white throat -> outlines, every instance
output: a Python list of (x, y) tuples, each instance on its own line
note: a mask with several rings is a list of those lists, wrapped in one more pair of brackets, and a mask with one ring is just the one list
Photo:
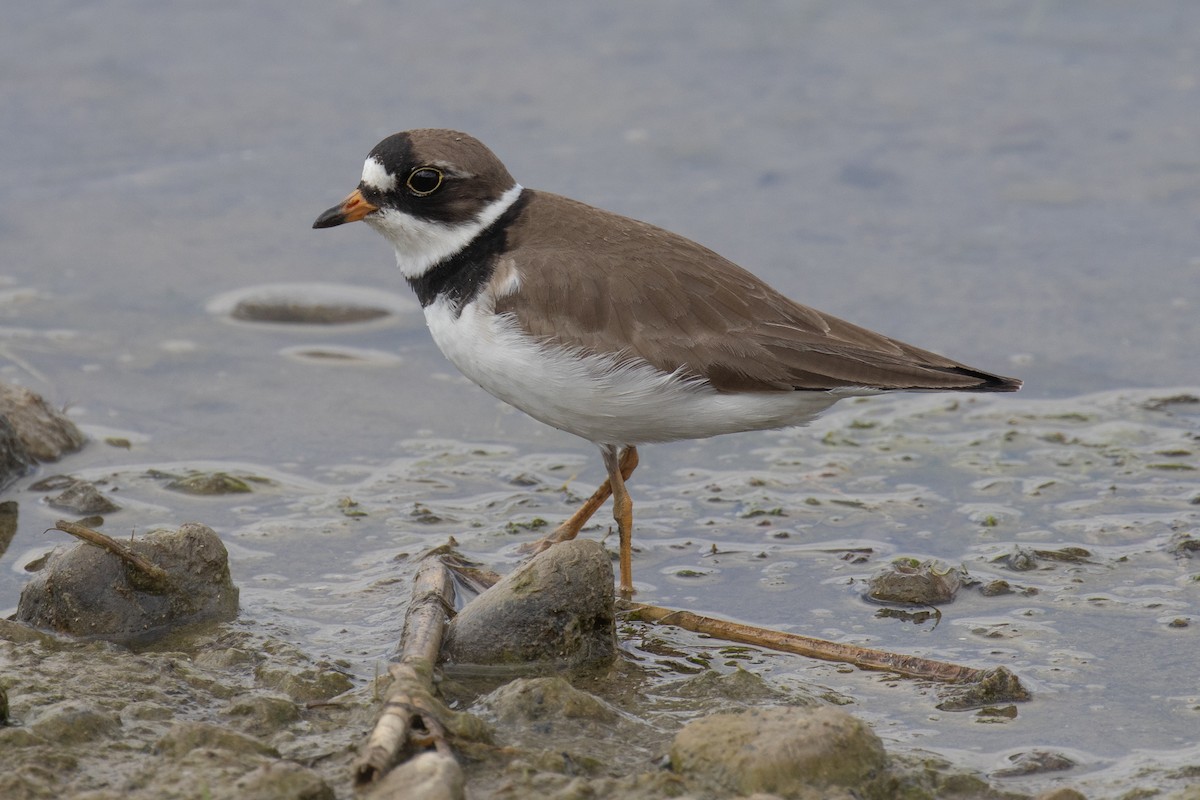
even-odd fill
[(459, 252), (510, 208), (523, 190), (521, 184), (515, 184), (491, 204), (486, 206), (470, 221), (454, 225), (417, 218), (394, 209), (386, 208), (368, 215), (363, 220), (394, 244), (398, 268), (407, 279), (416, 279), (443, 260)]

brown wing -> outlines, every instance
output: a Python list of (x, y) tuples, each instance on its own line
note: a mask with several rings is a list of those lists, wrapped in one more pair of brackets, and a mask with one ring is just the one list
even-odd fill
[(900, 389), (1011, 391), (1020, 387), (1019, 381), (985, 373), (930, 352), (894, 340), (793, 302), (748, 272), (698, 244), (654, 226), (604, 212), (550, 193), (531, 192), (531, 200), (509, 239), (509, 248), (520, 248), (520, 292), (496, 299), (496, 311), (515, 313), (528, 334), (593, 353), (629, 353), (665, 371), (679, 370), (706, 379), (721, 391), (829, 390), (844, 387)]

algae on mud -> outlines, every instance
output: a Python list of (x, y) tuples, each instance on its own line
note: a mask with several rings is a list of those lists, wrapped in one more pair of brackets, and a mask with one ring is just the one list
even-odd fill
[[(170, 643), (176, 648), (135, 653), (100, 642), (77, 642), (47, 637), (29, 639), (13, 629), (0, 629), (0, 662), (11, 701), (12, 725), (0, 729), (0, 796), (17, 800), (71, 796), (155, 798), (336, 797), (324, 778), (305, 762), (345, 756), (347, 730), (365, 723), (369, 704), (350, 695), (337, 704), (308, 707), (259, 679), (253, 666), (265, 662), (268, 650), (275, 670), (291, 673), (299, 696), (313, 680), (301, 677), (316, 665), (288, 646), (246, 632), (224, 631), (215, 625), (210, 631), (194, 631)], [(264, 704), (291, 712), (247, 713), (248, 704)], [(248, 657), (228, 658), (231, 650)], [(203, 660), (223, 666), (202, 666)]]

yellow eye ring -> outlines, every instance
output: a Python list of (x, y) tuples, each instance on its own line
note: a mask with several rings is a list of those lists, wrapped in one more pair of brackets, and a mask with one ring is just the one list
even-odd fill
[(423, 197), (431, 194), (441, 186), (443, 181), (443, 174), (440, 170), (427, 166), (414, 169), (409, 175), (405, 184), (412, 194), (419, 197)]

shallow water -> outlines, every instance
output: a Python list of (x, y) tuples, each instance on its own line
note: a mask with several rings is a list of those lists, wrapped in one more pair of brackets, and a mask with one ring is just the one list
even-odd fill
[[(1152, 402), (1199, 392), (1197, 342), (1200, 80), (1200, 7), (1180, 0), (1145, 9), (1094, 3), (929, 4), (918, 9), (866, 3), (633, 4), (583, 10), (357, 3), (298, 3), (177, 9), (141, 1), (13, 7), (0, 31), (0, 100), (9, 110), (0, 157), (0, 379), (29, 386), (65, 406), (94, 439), (85, 451), (47, 468), (99, 480), (126, 509), (107, 518), (110, 534), (199, 519), (223, 535), (242, 591), (243, 619), (317, 656), (343, 660), (365, 682), (396, 643), (413, 555), (453, 534), (472, 555), (506, 569), (534, 519), (557, 520), (602, 477), (591, 447), (506, 409), (459, 377), (435, 350), (382, 241), (361, 227), (311, 232), (311, 219), (354, 186), (364, 152), (390, 131), (429, 124), (470, 130), (495, 148), (522, 184), (556, 191), (669, 226), (725, 253), (803, 302), (1029, 383), (1021, 396), (880, 398), (842, 405), (808, 429), (647, 448), (635, 480), (638, 598), (811, 634), (1018, 672), (1037, 694), (1011, 721), (986, 725), (973, 714), (937, 712), (927, 690), (796, 658), (755, 653), (745, 663), (783, 683), (809, 681), (849, 697), (888, 742), (930, 749), (987, 773), (1033, 745), (1067, 754), (1081, 765), (1069, 772), (1007, 782), (1023, 788), (1059, 780), (1104, 797), (1137, 785), (1137, 769), (1198, 763), (1199, 697), (1194, 677), (1198, 569), (1178, 542), (1200, 528), (1197, 404)], [(966, 589), (933, 626), (882, 618), (861, 596), (866, 577), (894, 555), (934, 558), (1019, 589), (995, 598)], [(231, 321), (227, 295), (253, 286), (317, 282), (370, 290), (391, 314), (373, 322), (327, 326)], [(42, 533), (59, 515), (26, 488), (36, 476), (6, 489), (22, 508), (18, 534), (0, 562), (0, 615), (14, 610), (27, 562), (67, 537)], [(250, 495), (193, 498), (169, 490), (147, 471), (216, 470), (269, 478)], [(1021, 548), (1046, 552), (1081, 547), (1089, 555), (1017, 572), (998, 560)]]

